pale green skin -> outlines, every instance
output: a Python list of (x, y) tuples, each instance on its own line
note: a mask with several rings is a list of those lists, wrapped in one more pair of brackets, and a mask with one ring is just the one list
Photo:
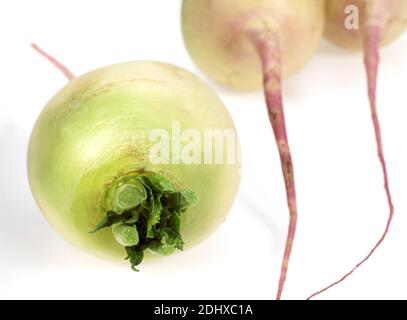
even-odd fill
[(217, 95), (191, 73), (172, 65), (154, 62), (128, 62), (95, 70), (72, 81), (55, 95), (43, 110), (33, 130), (28, 151), (28, 169), (30, 185), (35, 199), (49, 223), (68, 241), (90, 253), (103, 258), (123, 260), (126, 255), (124, 248), (115, 241), (111, 228), (89, 234), (107, 213), (103, 209), (103, 197), (110, 183), (119, 176), (142, 169), (159, 173), (174, 182), (179, 189), (189, 189), (197, 194), (199, 202), (183, 214), (181, 232), (186, 249), (199, 243), (211, 235), (225, 219), (233, 203), (240, 181), (240, 164), (208, 165), (153, 165), (149, 158), (149, 149), (154, 144), (147, 139), (152, 129), (161, 128), (171, 131), (171, 121), (180, 121), (183, 129), (195, 128), (201, 131), (207, 128), (235, 129), (229, 114)]
[(195, 63), (209, 76), (225, 86), (240, 90), (256, 90), (262, 87), (262, 72), (259, 55), (248, 38), (248, 32), (254, 30), (271, 31), (279, 37), (280, 41), (282, 59), (282, 72), (284, 77), (288, 77), (296, 72), (307, 63), (319, 46), (324, 28), (324, 0), (184, 0), (182, 10), (182, 27), (185, 44)]

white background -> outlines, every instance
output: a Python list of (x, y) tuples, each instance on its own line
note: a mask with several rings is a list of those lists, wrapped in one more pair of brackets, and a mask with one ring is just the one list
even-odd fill
[[(180, 1), (157, 0), (101, 1), (0, 1), (0, 89), (0, 298), (20, 298), (207, 299), (274, 299), (288, 220), (279, 161), (261, 93), (242, 93), (227, 91), (208, 80), (192, 63), (183, 45), (180, 29)], [(66, 81), (62, 75), (29, 47), (30, 41), (35, 41), (62, 61), (78, 75), (98, 67), (128, 60), (162, 60), (187, 68), (204, 78), (221, 96), (234, 118), (241, 138), (244, 168), (240, 193), (227, 221), (215, 235), (198, 247), (180, 255), (145, 263), (140, 274), (131, 273), (128, 266), (97, 259), (71, 246), (50, 228), (33, 201), (26, 178), (26, 149), (31, 128), (45, 103)], [(365, 90), (365, 78), (361, 54), (344, 52), (327, 43), (322, 43), (320, 50), (309, 64), (298, 74), (285, 82), (284, 91), (287, 122), (296, 171), (299, 212), (298, 231), (285, 290), (285, 298), (300, 299), (336, 279), (363, 257), (382, 233), (388, 215)], [(379, 106), (390, 177), (397, 212), (389, 237), (374, 257), (347, 281), (320, 297), (326, 299), (376, 299), (407, 298), (407, 260), (406, 255), (407, 233), (407, 174), (406, 127), (407, 39), (407, 35), (383, 50), (379, 88)]]

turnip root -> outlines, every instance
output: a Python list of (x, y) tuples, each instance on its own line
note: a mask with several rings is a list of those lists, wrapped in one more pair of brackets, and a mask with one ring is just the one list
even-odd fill
[(317, 48), (323, 33), (324, 21), (324, 2), (320, 0), (207, 0), (184, 0), (182, 14), (182, 26), (186, 46), (195, 62), (209, 75), (222, 84), (233, 88), (246, 90), (259, 89), (263, 83), (269, 116), (279, 151), (285, 183), (290, 217), (289, 228), (278, 287), (277, 299), (281, 298), (287, 273), (289, 261), (293, 245), (297, 221), (297, 209), (293, 165), (286, 130), (281, 91), (281, 80), (295, 72), (306, 63)]
[[(178, 249), (191, 248), (210, 236), (225, 219), (235, 197), (240, 182), (240, 166), (237, 137), (234, 125), (223, 103), (203, 82), (187, 71), (170, 64), (144, 61), (117, 64), (92, 71), (78, 78), (68, 77), (72, 80), (52, 98), (42, 112), (33, 130), (28, 150), (28, 170), (31, 189), (38, 204), (50, 224), (67, 240), (86, 251), (103, 258), (123, 260), (127, 255), (134, 270), (144, 257), (170, 255)], [(207, 136), (207, 131), (215, 129), (232, 139), (217, 145), (213, 140), (214, 136)], [(215, 156), (225, 160), (220, 162), (209, 161), (214, 150)]]
[[(322, 293), (343, 281), (357, 270), (361, 265), (367, 261), (378, 248), (384, 240), (389, 230), (393, 218), (394, 212), (393, 200), (391, 195), (387, 170), (383, 147), (380, 125), (378, 117), (376, 98), (380, 46), (388, 44), (399, 36), (407, 27), (407, 0), (326, 0), (326, 27), (325, 34), (328, 39), (338, 45), (347, 49), (364, 49), (364, 57), (367, 74), (368, 92), (378, 154), (384, 177), (384, 186), (389, 208), (389, 214), (384, 232), (378, 241), (365, 257), (350, 271), (337, 281), (313, 294), (308, 298), (310, 299)], [(359, 19), (360, 28), (356, 25)], [(346, 18), (350, 20), (346, 24)], [(354, 13), (354, 17), (349, 15)]]
[(42, 49), (37, 45), (37, 44), (33, 43), (31, 45), (34, 50), (36, 51), (51, 63), (59, 70), (60, 70), (63, 75), (69, 80), (73, 80), (75, 77), (73, 73), (65, 66), (55, 58)]

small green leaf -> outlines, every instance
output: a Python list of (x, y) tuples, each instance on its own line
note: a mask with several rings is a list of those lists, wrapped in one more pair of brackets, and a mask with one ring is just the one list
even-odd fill
[(153, 227), (157, 225), (160, 221), (162, 209), (162, 207), (159, 197), (152, 202), (152, 207), (149, 213), (149, 216), (147, 220), (147, 238), (154, 238), (156, 233), (154, 228)]
[(143, 184), (147, 184), (153, 191), (155, 193), (175, 192), (176, 190), (174, 186), (170, 181), (163, 177), (157, 174), (153, 173), (150, 174), (143, 177)]
[(161, 196), (154, 197), (154, 194), (151, 188), (147, 185), (146, 187), (148, 195), (149, 195), (148, 200), (143, 202), (142, 206), (146, 209), (146, 213), (145, 215), (147, 222), (147, 238), (151, 239), (155, 237), (156, 235), (156, 231), (154, 227), (156, 225), (160, 222), (162, 207), (160, 200)]
[(182, 198), (182, 202), (183, 206), (181, 209), (181, 211), (185, 210), (194, 205), (198, 202), (198, 198), (196, 194), (193, 191), (189, 190), (182, 190), (181, 192)]
[(98, 224), (94, 230), (89, 233), (95, 233), (100, 230), (105, 228), (113, 226), (115, 224), (123, 222), (130, 218), (130, 214), (127, 214), (119, 215), (112, 211), (109, 211), (104, 219)]
[(140, 271), (135, 267), (141, 264), (141, 263), (144, 257), (144, 252), (143, 254), (144, 248), (137, 246), (134, 247), (125, 247), (126, 251), (128, 255), (127, 259), (130, 261), (133, 271)]
[(166, 200), (167, 208), (170, 209), (176, 210), (181, 212), (185, 212), (188, 208), (197, 203), (198, 200), (196, 194), (191, 191), (187, 190), (183, 190), (183, 191), (175, 193), (170, 194), (166, 196)]
[(160, 234), (162, 238), (161, 239), (161, 243), (167, 245), (171, 245), (176, 248), (183, 251), (183, 247), (184, 243), (181, 236), (180, 232), (181, 222), (181, 214), (177, 212), (173, 212), (166, 223), (167, 224), (160, 229), (159, 230)]

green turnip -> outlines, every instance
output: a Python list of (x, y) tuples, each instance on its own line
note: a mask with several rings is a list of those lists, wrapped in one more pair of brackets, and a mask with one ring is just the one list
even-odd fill
[[(176, 66), (164, 63), (146, 61), (121, 63), (92, 71), (78, 78), (73, 78), (71, 71), (65, 74), (72, 80), (51, 99), (41, 113), (31, 135), (28, 154), (28, 171), (31, 190), (43, 214), (56, 231), (73, 244), (99, 257), (110, 259), (122, 259), (127, 256), (134, 271), (145, 257), (170, 255), (180, 249), (191, 248), (210, 236), (224, 220), (234, 200), (240, 181), (240, 168), (238, 144), (234, 125), (227, 110), (216, 94), (194, 75)], [(222, 134), (220, 142), (207, 133), (216, 130)], [(219, 157), (225, 161), (210, 161), (210, 155)], [(224, 141), (228, 133), (231, 139)]]
[(352, 269), (337, 281), (311, 295), (310, 299), (322, 293), (345, 280), (372, 256), (387, 236), (394, 214), (394, 209), (392, 197), (390, 189), (386, 163), (384, 154), (380, 123), (379, 121), (376, 98), (377, 92), (377, 83), (380, 55), (380, 49), (381, 45), (387, 45), (398, 37), (407, 27), (407, 0), (326, 0), (326, 27), (325, 34), (328, 39), (334, 43), (342, 47), (350, 50), (363, 49), (365, 63), (367, 74), (368, 90), (368, 94), (376, 141), (379, 160), (382, 168), (384, 179), (384, 186), (389, 208), (389, 214), (384, 232), (378, 241), (365, 257)]
[(213, 78), (225, 86), (244, 90), (259, 89), (263, 83), (269, 115), (280, 155), (285, 182), (290, 218), (288, 233), (278, 286), (277, 299), (281, 298), (287, 273), (290, 255), (292, 250), (297, 221), (297, 209), (293, 165), (286, 131), (281, 92), (281, 79), (294, 73), (306, 63), (318, 47), (324, 29), (324, 2), (319, 0), (184, 0), (182, 12), (182, 26), (186, 46), (196, 64)]

